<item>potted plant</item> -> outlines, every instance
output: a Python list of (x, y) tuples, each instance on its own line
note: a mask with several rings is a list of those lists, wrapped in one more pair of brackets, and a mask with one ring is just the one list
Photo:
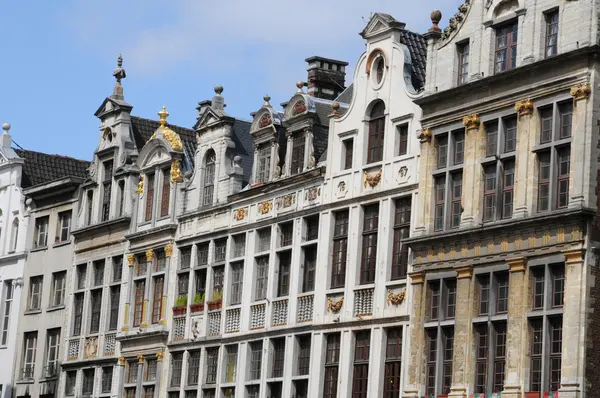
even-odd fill
[(190, 305), (190, 312), (193, 313), (200, 312), (204, 310), (205, 294), (204, 292), (200, 293), (201, 292), (197, 292), (194, 297), (193, 303), (191, 304)]
[(186, 314), (187, 310), (187, 296), (178, 296), (176, 300), (175, 306), (173, 308), (173, 315), (182, 315)]
[(213, 291), (212, 296), (212, 300), (207, 303), (209, 311), (210, 310), (216, 310), (221, 309), (222, 305), (222, 298), (223, 294), (222, 291), (218, 290), (219, 291)]

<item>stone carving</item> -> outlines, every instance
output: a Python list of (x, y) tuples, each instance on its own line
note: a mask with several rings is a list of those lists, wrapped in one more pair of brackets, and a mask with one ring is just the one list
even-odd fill
[(409, 170), (407, 166), (404, 165), (400, 167), (396, 176), (396, 179), (399, 184), (402, 184), (407, 183), (410, 177)]
[(518, 114), (518, 116), (523, 116), (532, 114), (534, 107), (535, 107), (533, 101), (530, 99), (524, 99), (526, 100), (517, 101), (515, 105), (515, 110)]
[[(465, 0), (465, 2), (461, 4), (458, 8), (458, 12), (453, 17), (449, 18), (449, 24), (444, 30), (442, 34), (442, 40), (447, 40), (452, 34), (454, 32), (458, 31), (462, 22), (465, 20), (466, 15), (470, 8), (470, 0)], [(437, 23), (435, 25), (437, 28)], [(441, 18), (441, 15), (438, 16)], [(439, 23), (439, 19), (437, 22)], [(433, 15), (432, 18), (433, 21)]]
[(578, 240), (581, 238), (580, 233), (581, 235), (580, 229), (578, 226), (574, 226), (572, 230), (572, 240)]
[(431, 142), (432, 136), (432, 129), (423, 129), (419, 135), (418, 136), (419, 141), (422, 143), (427, 143)]
[(367, 188), (367, 184), (368, 185), (372, 188), (378, 185), (381, 179), (382, 175), (382, 169), (381, 169), (376, 173), (367, 173), (367, 171), (364, 171), (364, 183), (363, 181), (364, 188)]
[(311, 151), (310, 157), (309, 160), (308, 168), (311, 169), (315, 168), (316, 166), (316, 159), (314, 153), (314, 151)]
[(306, 104), (304, 100), (298, 100), (293, 106), (292, 110), (292, 114), (293, 116), (303, 113), (307, 110)]
[(118, 359), (119, 365), (122, 366), (126, 366), (127, 363), (125, 357), (121, 356)]
[(259, 128), (263, 128), (271, 124), (272, 124), (272, 119), (269, 113), (264, 113), (266, 114), (263, 114), (259, 121)]
[(247, 214), (247, 208), (239, 208), (235, 210), (234, 211), (234, 218), (236, 221), (240, 221), (244, 220), (244, 219)]
[(173, 245), (171, 244), (167, 244), (164, 249), (166, 258), (167, 257), (171, 257), (173, 252)]
[(98, 348), (98, 338), (96, 337), (91, 337), (86, 340), (85, 351), (85, 357), (88, 358), (94, 358), (97, 356)]
[(156, 360), (158, 361), (162, 361), (163, 359), (164, 353), (159, 351), (159, 352), (156, 353)]
[(135, 265), (135, 256), (133, 254), (129, 254), (127, 258), (128, 262), (128, 266), (131, 267)]
[(191, 330), (193, 339), (195, 340), (200, 336), (199, 325), (199, 319), (193, 319), (192, 322), (192, 328)]
[(268, 200), (266, 201), (264, 201), (258, 204), (257, 208), (260, 215), (264, 215), (269, 213), (272, 209), (272, 201)]
[(320, 188), (318, 187), (313, 187), (306, 190), (305, 199), (309, 202), (311, 202), (315, 200), (320, 194)]
[(138, 185), (136, 191), (139, 194), (137, 195), (142, 195), (142, 194), (144, 190), (144, 177), (142, 174), (139, 179)]
[(152, 262), (153, 260), (154, 255), (154, 251), (150, 249), (146, 251), (145, 254), (147, 262)]
[(404, 289), (404, 290), (398, 293), (393, 293), (393, 291), (389, 290), (388, 289), (387, 298), (387, 304), (390, 305), (399, 305), (404, 301), (406, 293), (406, 289)]
[(344, 297), (337, 301), (333, 301), (331, 297), (328, 297), (327, 302), (327, 307), (329, 312), (334, 313), (339, 313), (343, 305), (344, 301)]
[(501, 250), (502, 252), (506, 252), (508, 249), (508, 240), (507, 238), (503, 238), (501, 241)]
[(295, 193), (291, 193), (283, 196), (279, 198), (278, 204), (278, 208), (282, 208), (285, 209), (295, 204), (296, 199), (296, 195)]
[(183, 182), (183, 178), (181, 170), (179, 164), (179, 162), (180, 161), (176, 160), (171, 164), (171, 168), (170, 172), (171, 176), (170, 181), (174, 183), (178, 183)]
[(564, 228), (559, 228), (557, 234), (557, 243), (563, 243), (565, 240), (565, 233)]
[(591, 87), (589, 84), (585, 83), (580, 83), (576, 86), (571, 88), (570, 93), (572, 97), (576, 100), (587, 99), (591, 93)]
[(97, 173), (97, 163), (94, 159), (90, 165), (88, 169), (88, 172), (91, 178), (94, 179)]
[(468, 130), (478, 129), (480, 125), (480, 119), (479, 115), (475, 114), (470, 114), (472, 115), (465, 116), (463, 119), (463, 124), (466, 128)]
[(141, 353), (137, 355), (137, 359), (139, 364), (143, 364), (144, 362), (144, 358), (143, 353), (142, 355)]

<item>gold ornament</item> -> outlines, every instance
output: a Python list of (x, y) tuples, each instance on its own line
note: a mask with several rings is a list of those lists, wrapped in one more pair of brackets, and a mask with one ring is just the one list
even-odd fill
[(581, 83), (576, 86), (571, 88), (570, 93), (574, 100), (587, 99), (591, 93), (591, 86), (585, 83)]
[(172, 255), (173, 249), (173, 245), (171, 244), (167, 244), (164, 249), (166, 258), (167, 257), (171, 257)]
[(389, 305), (399, 305), (404, 301), (406, 293), (406, 289), (404, 289), (404, 290), (398, 293), (394, 293), (390, 290), (388, 290), (387, 299), (388, 306)]
[(264, 215), (270, 212), (272, 208), (272, 202), (270, 201), (264, 201), (258, 204), (258, 210), (259, 214)]
[(515, 105), (515, 110), (518, 114), (518, 116), (522, 116), (529, 115), (533, 112), (534, 106), (535, 108), (533, 101), (530, 99), (524, 99), (526, 100), (517, 101)]
[(378, 185), (381, 179), (382, 175), (382, 171), (381, 169), (375, 174), (370, 174), (365, 171), (364, 172), (364, 184), (363, 182), (364, 188), (366, 188), (368, 184), (372, 188)]
[(422, 130), (418, 137), (421, 143), (427, 143), (431, 142), (432, 136), (433, 136), (432, 129), (428, 128)]
[(463, 124), (466, 128), (467, 130), (478, 129), (480, 125), (480, 119), (479, 115), (475, 114), (470, 114), (472, 115), (465, 116), (463, 119)]
[(247, 209), (245, 208), (240, 208), (235, 210), (234, 211), (234, 219), (237, 221), (241, 221), (245, 218), (247, 211)]
[(145, 252), (147, 262), (151, 262), (153, 261), (154, 251), (151, 249), (150, 249)]
[(163, 354), (164, 356), (163, 352), (157, 352), (156, 355), (156, 360), (158, 361), (162, 361), (163, 359)]
[(139, 364), (143, 364), (144, 362), (144, 358), (143, 353), (142, 355), (141, 353), (137, 355), (137, 359)]
[(127, 258), (128, 262), (128, 266), (131, 267), (135, 265), (135, 258), (134, 254), (129, 254)]
[(178, 134), (169, 128), (166, 124), (166, 119), (169, 115), (168, 111), (166, 111), (166, 107), (164, 105), (158, 113), (159, 117), (159, 122), (160, 126), (151, 137), (150, 140), (151, 140), (157, 137), (157, 133), (161, 134), (163, 139), (168, 142), (172, 149), (176, 151), (182, 151), (182, 142)]
[(125, 357), (121, 356), (118, 359), (120, 367), (121, 366), (126, 366), (126, 362), (127, 364)]
[(183, 182), (183, 178), (179, 164), (179, 162), (180, 161), (176, 160), (171, 164), (171, 168), (170, 172), (171, 176), (170, 181), (174, 183), (178, 183)]
[(144, 191), (144, 176), (142, 175), (138, 183), (138, 187), (137, 187), (136, 191), (140, 196)]
[(339, 300), (336, 302), (331, 299), (331, 297), (328, 297), (327, 301), (327, 305), (328, 311), (334, 313), (338, 313), (341, 309), (343, 305), (344, 301), (344, 297), (343, 297)]

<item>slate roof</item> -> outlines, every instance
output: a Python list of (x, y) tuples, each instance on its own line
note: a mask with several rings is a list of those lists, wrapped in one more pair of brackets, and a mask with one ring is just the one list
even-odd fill
[(22, 172), (21, 188), (25, 188), (40, 185), (62, 179), (66, 177), (78, 177), (84, 179), (87, 177), (87, 172), (90, 162), (60, 155), (54, 155), (22, 149), (14, 149), (18, 156), (25, 160)]
[(245, 185), (249, 183), (252, 170), (253, 160), (253, 140), (250, 134), (251, 122), (246, 120), (236, 119), (234, 123), (232, 138), (236, 146), (235, 153), (241, 157), (241, 166), (243, 167), (244, 175), (244, 179), (243, 184)]
[(413, 87), (417, 92), (424, 88), (426, 76), (427, 46), (424, 37), (420, 34), (403, 29), (401, 32), (400, 41), (407, 46), (412, 59), (411, 72), (411, 78)]

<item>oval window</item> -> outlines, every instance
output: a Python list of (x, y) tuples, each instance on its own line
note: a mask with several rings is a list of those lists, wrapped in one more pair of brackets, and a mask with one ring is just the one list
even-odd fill
[(384, 71), (385, 65), (384, 58), (380, 56), (376, 58), (375, 63), (375, 80), (377, 84), (381, 83), (383, 79), (385, 70)]

